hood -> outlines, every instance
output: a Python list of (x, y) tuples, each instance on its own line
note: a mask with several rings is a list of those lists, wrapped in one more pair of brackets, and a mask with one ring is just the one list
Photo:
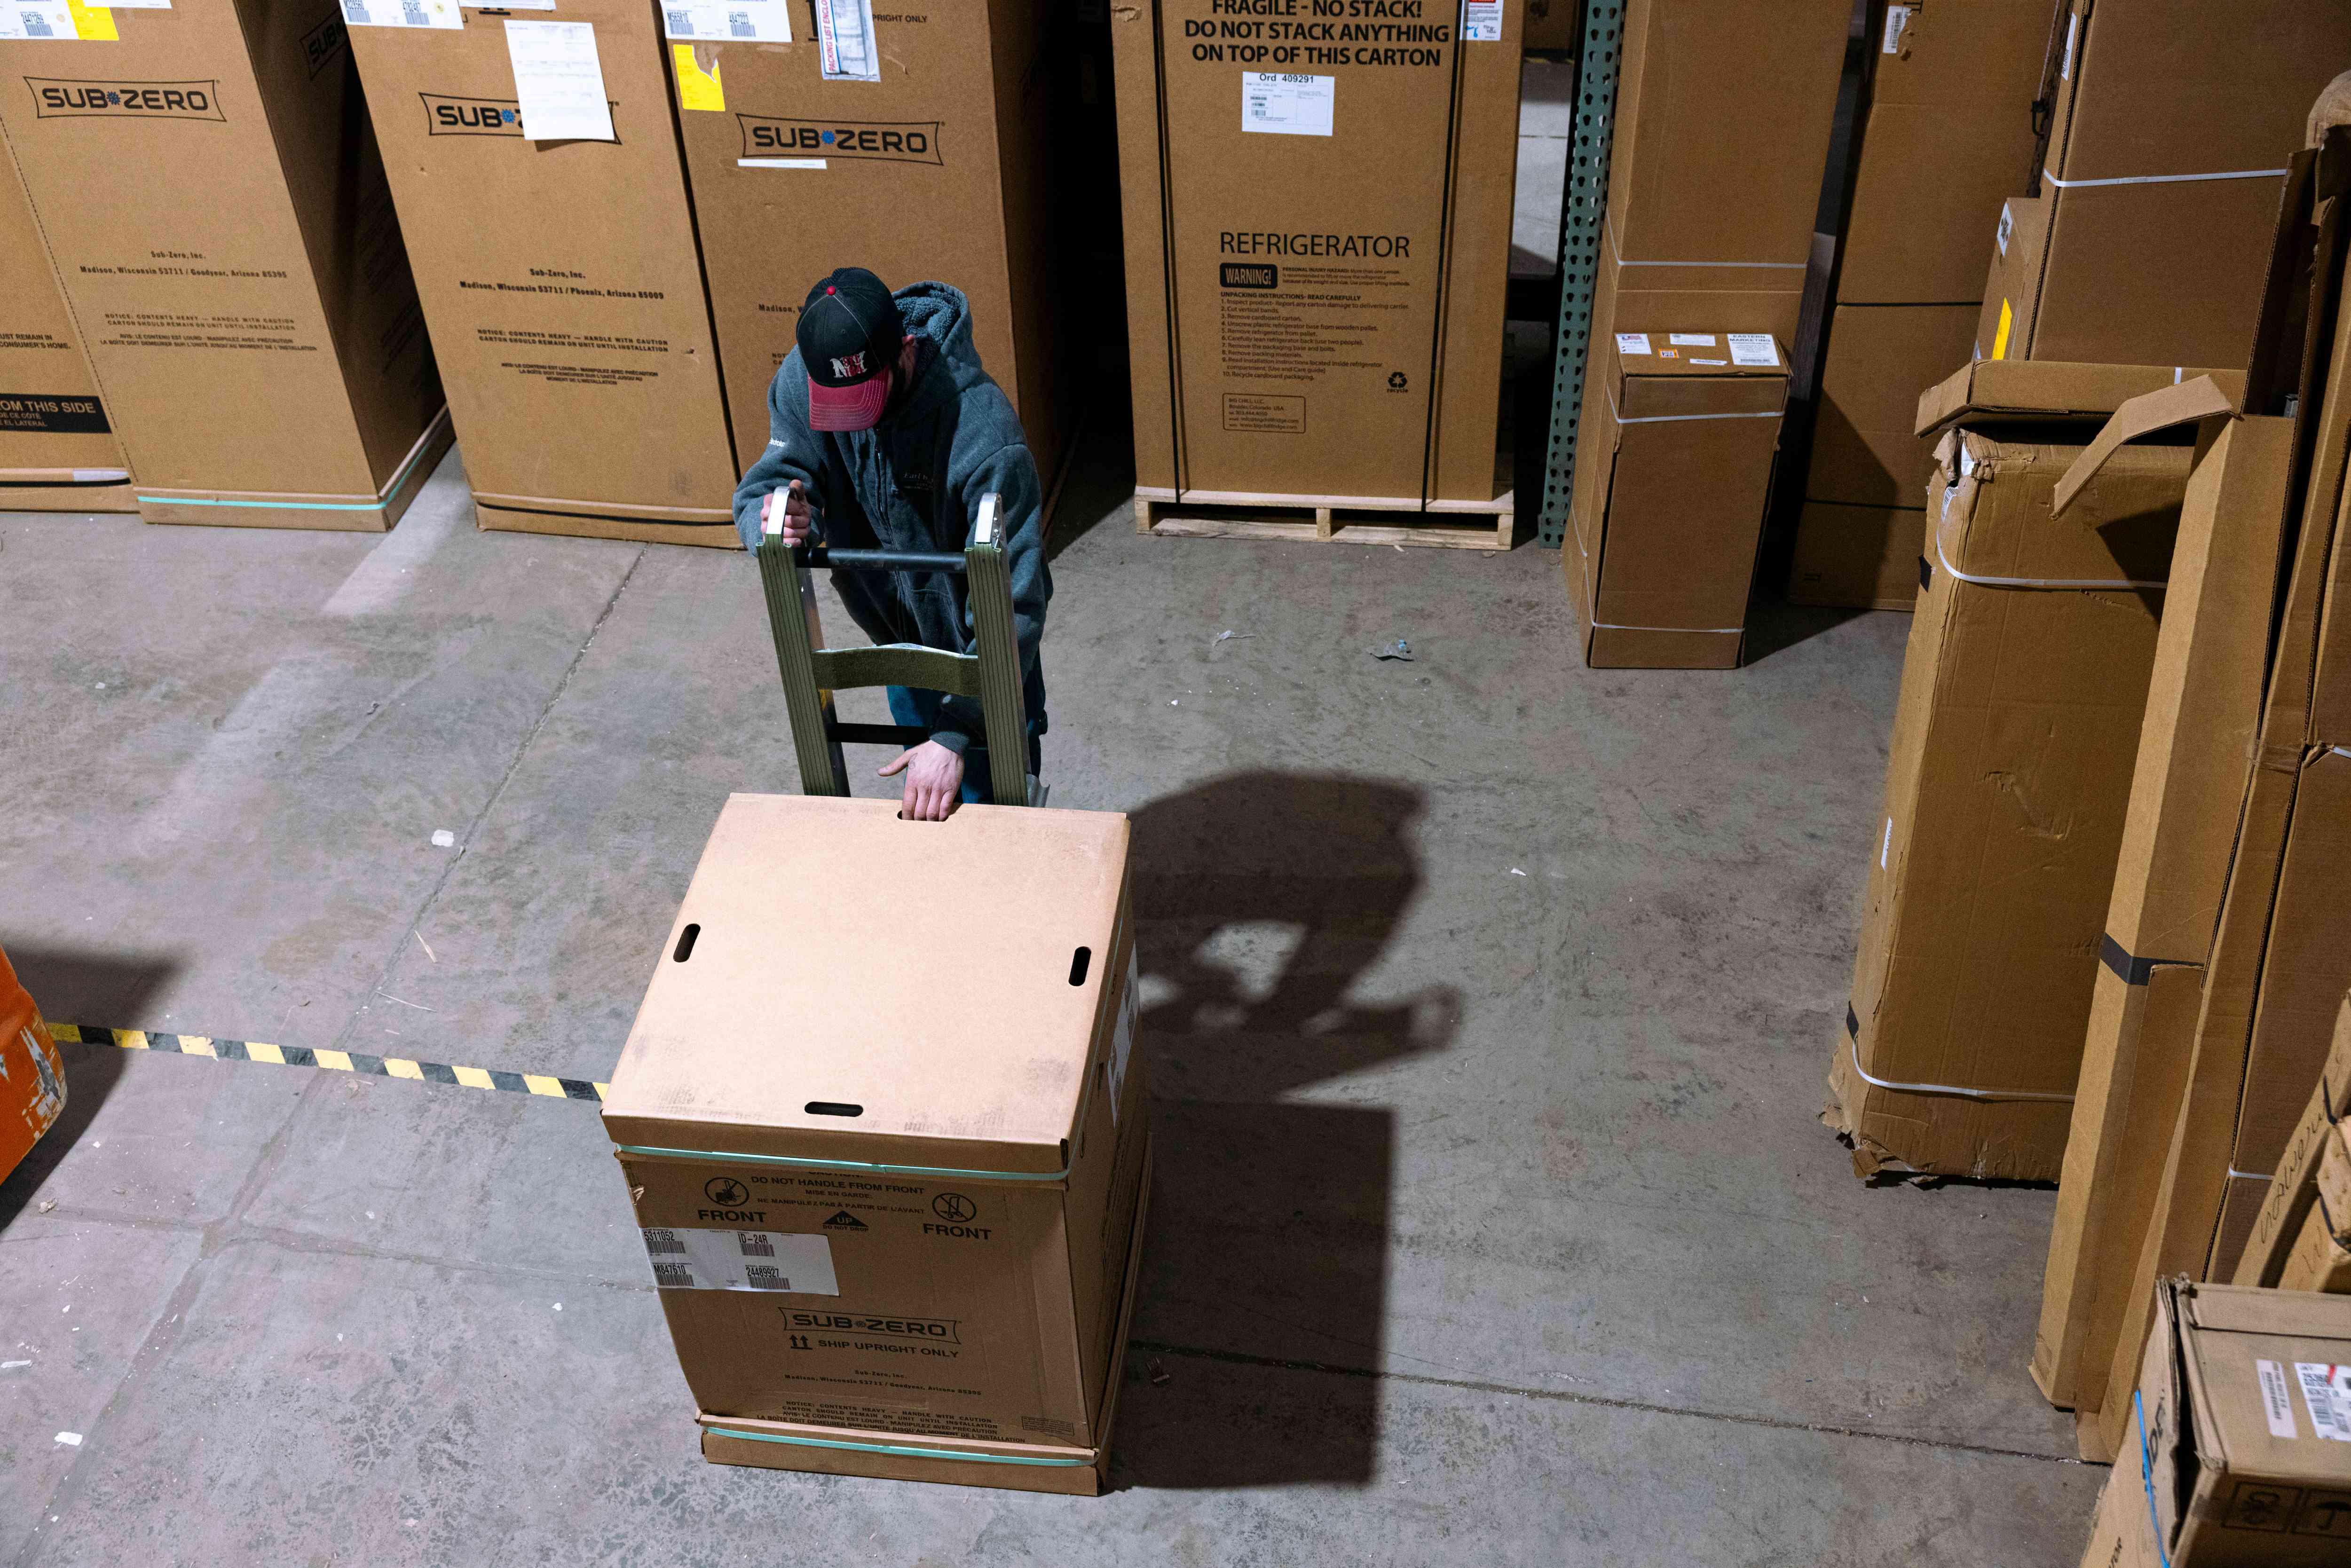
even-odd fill
[(926, 343), (925, 363), (908, 410), (938, 400), (951, 398), (971, 386), (988, 380), (973, 342), (968, 300), (961, 290), (942, 282), (919, 282), (893, 292), (908, 334)]

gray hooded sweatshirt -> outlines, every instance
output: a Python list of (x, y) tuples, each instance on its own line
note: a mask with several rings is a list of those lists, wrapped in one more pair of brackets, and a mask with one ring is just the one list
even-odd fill
[[(771, 441), (734, 493), (733, 514), (747, 549), (758, 546), (763, 497), (801, 480), (825, 541), (839, 547), (961, 554), (983, 494), (998, 493), (1030, 733), (1047, 727), (1039, 643), (1052, 584), (1042, 551), (1041, 485), (1023, 430), (1008, 399), (985, 371), (973, 344), (967, 298), (951, 285), (923, 281), (893, 292), (908, 334), (918, 341), (914, 374), (872, 431), (815, 433), (809, 425), (806, 375), (797, 348), (783, 362), (768, 392)], [(973, 652), (976, 635), (963, 575), (836, 570), (833, 582), (855, 622), (877, 643), (913, 643), (960, 653)], [(948, 697), (933, 739), (959, 753), (986, 738), (980, 706), (976, 698)]]

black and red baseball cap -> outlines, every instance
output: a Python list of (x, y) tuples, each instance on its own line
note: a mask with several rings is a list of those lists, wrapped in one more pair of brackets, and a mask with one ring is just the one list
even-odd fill
[(843, 267), (831, 273), (810, 288), (796, 327), (796, 338), (809, 382), (810, 425), (816, 431), (852, 432), (871, 429), (879, 423), (893, 390), (889, 372), (899, 356), (904, 338), (904, 320), (888, 287), (874, 274), (863, 268)]

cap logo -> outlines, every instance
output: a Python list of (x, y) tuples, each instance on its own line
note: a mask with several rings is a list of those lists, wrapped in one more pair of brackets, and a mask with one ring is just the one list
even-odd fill
[(862, 379), (868, 375), (866, 351), (862, 350), (844, 357), (831, 357), (831, 363), (833, 374), (842, 380)]

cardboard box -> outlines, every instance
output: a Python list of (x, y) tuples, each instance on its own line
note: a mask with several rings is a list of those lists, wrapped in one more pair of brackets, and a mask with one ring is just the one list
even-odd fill
[(1863, 506), (1806, 501), (1800, 511), (1787, 597), (1799, 604), (1910, 611), (1916, 598), (1924, 548), (1926, 512), (1920, 508)]
[(1105, 1487), (1109, 1458), (1108, 1437), (1115, 1419), (1123, 1361), (1139, 1278), (1152, 1173), (1146, 1133), (1119, 1312), (1110, 1343), (1111, 1364), (1104, 1379), (1102, 1414), (1091, 1448), (1040, 1441), (999, 1442), (928, 1436), (911, 1443), (905, 1434), (701, 1415), (703, 1455), (713, 1463), (1071, 1495), (1098, 1495)]
[(2251, 1286), (2273, 1286), (2279, 1283), (2288, 1252), (2294, 1249), (2317, 1193), (2316, 1179), (2322, 1156), (2337, 1124), (2351, 1111), (2351, 998), (2339, 1013), (2327, 1060), (2271, 1182), (2264, 1202), (2234, 1271), (2233, 1283)]
[(1836, 299), (1846, 304), (1965, 303), (1971, 316), (1985, 287), (1981, 236), (1991, 230), (2003, 199), (2028, 179), (2037, 142), (2031, 104), (2038, 90), (2051, 28), (2050, 0), (1936, 0), (1872, 6), (1870, 94), (1843, 244)]
[(120, 450), (89, 369), (5, 135), (0, 133), (0, 273), (11, 285), (0, 293), (0, 510), (136, 511)]
[[(1050, 484), (1069, 438), (1071, 390), (1062, 370), (1061, 283), (1052, 257), (1046, 92), (1039, 89), (1050, 33), (1043, 6), (995, 3), (876, 14), (874, 44), (891, 66), (880, 80), (826, 78), (818, 40), (665, 43), (738, 453), (747, 465), (768, 443), (768, 387), (789, 352), (807, 288), (845, 259), (868, 267), (894, 287), (932, 278), (954, 284), (970, 299), (973, 338), (984, 363), (1019, 413), (1036, 464)], [(797, 222), (799, 214), (819, 212), (822, 223)]]
[[(2072, 0), (2040, 203), (2009, 204), (2016, 224), (2035, 225), (2024, 249), (2039, 254), (2035, 269), (2023, 277), (1995, 274), (1980, 340), (1987, 356), (2232, 365), (2243, 362), (2261, 303), (2268, 238), (2289, 156), (2302, 146), (2306, 110), (2351, 54), (2351, 14), (2337, 6), (2262, 0), (2214, 8), (2189, 0)], [(2003, 312), (2011, 319), (2003, 355), (1996, 356)]]
[(704, 1416), (936, 1440), (1099, 1449), (1106, 1439), (1121, 1303), (1144, 1158), (1144, 1085), (1132, 1046), (1135, 1007), (1125, 818), (1115, 814), (967, 806), (944, 824), (902, 822), (888, 800), (734, 795), (719, 816), (612, 1080), (603, 1113), (632, 1191), (684, 1375)]
[(2163, 1169), (2192, 1052), (2210, 936), (2219, 914), (2266, 678), (2266, 627), (2278, 573), (2293, 434), (2291, 420), (2231, 413), (2243, 392), (2242, 377), (2213, 377), (2201, 388), (2191, 382), (2125, 403), (2109, 426), (2117, 433), (2182, 417), (2200, 420), (2194, 471), (2187, 488), (2104, 935), (2055, 1216), (2032, 1370), (2043, 1393), (2059, 1406), (2095, 1409), (2102, 1401), (2127, 1290)]
[[(1853, 1140), (1858, 1172), (1892, 1168), (1980, 1177), (2053, 1179), (2060, 1166), (2161, 610), (2190, 458), (2184, 448), (2123, 448), (2074, 502), (2077, 515), (2052, 518), (2056, 486), (2094, 425), (2075, 410), (2088, 388), (2118, 377), (2053, 365), (2043, 376), (1999, 376), (1984, 387), (1996, 407), (1961, 407), (1941, 429), (1928, 552), (1930, 570), (1910, 633), (1844, 1035), (1835, 1044), (1827, 1122)], [(1977, 380), (1972, 367), (1922, 398), (1921, 423)]]
[(1522, 46), (1525, 50), (1572, 53), (1580, 50), (1583, 18), (1582, 0), (1525, 0), (1526, 7)]
[(2130, 1397), (2132, 1438), (2104, 1489), (2082, 1568), (2300, 1568), (2341, 1563), (2351, 1548), (2351, 1301), (2294, 1292), (2165, 1281), (2155, 1294), (2156, 1330)]
[[(351, 35), (444, 378), (482, 528), (739, 548), (730, 506), (739, 469), (731, 436), (653, 8), (622, 0), (569, 0), (559, 20), (591, 26), (615, 140), (537, 141), (525, 136), (503, 14), (457, 8), (463, 26), (354, 26)], [(766, 447), (763, 399), (758, 437), (749, 457)]]
[(1634, 0), (1625, 6), (1606, 207), (1595, 287), (1593, 341), (1623, 325), (1703, 321), (1719, 330), (1770, 333), (1785, 344), (1796, 339), (1852, 7), (1836, 0)]
[(1970, 362), (1977, 308), (1972, 305), (1839, 305), (1834, 312), (1821, 371), (1815, 425), (1804, 487), (1804, 499), (1865, 507), (1921, 508), (1935, 469), (1932, 443), (1916, 430), (1919, 396)]
[(1496, 473), (1504, 304), (1513, 201), (1522, 4), (1505, 0), (1493, 37), (1459, 37), (1451, 15), (1439, 21), (1238, 16), (1212, 0), (1113, 8), (1138, 486), (1200, 503), (1273, 498), (1332, 505), (1493, 501), (1510, 487)]
[(2340, 1294), (2351, 1293), (2351, 1141), (2339, 1123), (2327, 1129), (2311, 1184), (2313, 1196), (2295, 1241), (2283, 1266), (2278, 1284), (2282, 1289)]
[(0, 110), (109, 415), (137, 480), (138, 506), (148, 521), (376, 530), (392, 526), (450, 442), (439, 382), (384, 175), (334, 0), (184, 0), (167, 8), (112, 9), (99, 26), (115, 38), (0, 43), (0, 59), (20, 88), (0, 95)]
[(1766, 334), (1656, 330), (1620, 332), (1594, 343), (1563, 566), (1583, 625), (1583, 652), (1591, 667), (1732, 668), (1739, 663), (1747, 605), (1787, 393), (1786, 355)]

